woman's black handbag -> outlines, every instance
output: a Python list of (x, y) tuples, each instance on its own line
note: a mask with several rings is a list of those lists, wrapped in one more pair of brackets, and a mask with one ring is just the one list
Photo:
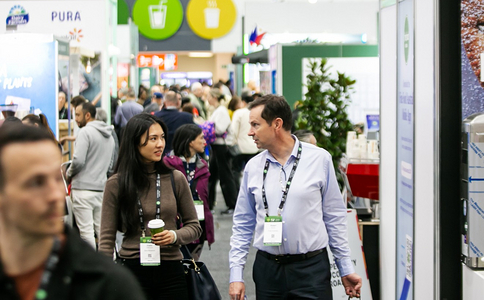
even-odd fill
[(187, 285), (189, 293), (190, 300), (221, 300), (222, 298), (216, 284), (207, 268), (203, 262), (195, 262), (193, 258), (191, 259), (183, 259), (182, 262), (184, 268)]
[[(191, 255), (189, 249), (184, 245), (180, 249), (184, 257), (182, 261), (190, 300), (221, 300), (222, 298), (216, 284), (207, 268), (203, 262), (196, 262)], [(178, 205), (178, 199), (174, 180), (173, 171), (170, 174), (173, 192)], [(180, 228), (180, 219), (177, 219), (177, 228)]]

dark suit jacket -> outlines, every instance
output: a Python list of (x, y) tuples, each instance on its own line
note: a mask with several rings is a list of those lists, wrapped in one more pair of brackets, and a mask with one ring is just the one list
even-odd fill
[(155, 113), (155, 116), (159, 118), (166, 124), (168, 128), (168, 132), (166, 142), (164, 153), (165, 154), (172, 150), (172, 142), (176, 129), (185, 124), (194, 124), (193, 115), (185, 112), (180, 112), (175, 109), (168, 109), (164, 108), (160, 111)]

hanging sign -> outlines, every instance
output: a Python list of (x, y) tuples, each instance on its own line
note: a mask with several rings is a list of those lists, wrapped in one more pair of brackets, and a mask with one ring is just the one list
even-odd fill
[(161, 40), (169, 38), (179, 30), (183, 20), (183, 7), (179, 0), (137, 0), (134, 5), (132, 14), (134, 22), (138, 27), (140, 33), (146, 37), (153, 40)]
[(208, 39), (213, 39), (221, 37), (225, 35), (231, 31), (236, 21), (236, 8), (232, 0), (192, 0), (188, 3), (187, 10), (187, 20), (190, 27), (194, 33), (203, 38)]
[(176, 70), (178, 61), (177, 60), (177, 54), (166, 54), (162, 53), (154, 54), (152, 53), (148, 54), (140, 53), (137, 57), (137, 66), (141, 68), (142, 67), (158, 67), (159, 70)]

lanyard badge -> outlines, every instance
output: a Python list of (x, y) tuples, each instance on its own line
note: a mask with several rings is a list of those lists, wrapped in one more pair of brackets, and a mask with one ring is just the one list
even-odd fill
[(282, 217), (280, 216), (268, 216), (270, 217), (265, 217), (264, 227), (264, 231), (263, 240), (264, 246), (280, 246), (282, 243)]
[(264, 229), (263, 242), (265, 246), (280, 246), (282, 243), (282, 216), (281, 216), (283, 208), (287, 199), (287, 195), (296, 170), (300, 160), (302, 149), (301, 143), (299, 141), (297, 155), (295, 160), (289, 177), (283, 190), (282, 198), (280, 204), (278, 208), (278, 216), (269, 216), (269, 211), (267, 199), (265, 191), (265, 180), (269, 169), (270, 161), (266, 160), (265, 166), (263, 172), (262, 198), (266, 214), (264, 225)]
[(151, 242), (151, 237), (140, 237), (140, 264), (143, 266), (159, 266), (161, 261), (160, 250), (160, 246), (156, 245)]
[[(146, 231), (144, 223), (144, 216), (142, 207), (141, 202), (138, 195), (138, 210), (140, 223), (140, 227), (142, 232), (142, 236), (140, 238), (140, 264), (143, 266), (156, 266), (160, 265), (161, 259), (160, 250), (160, 246), (156, 245), (151, 242), (151, 237), (146, 237), (145, 231)], [(157, 174), (156, 187), (156, 193), (157, 197), (156, 202), (156, 209), (155, 218), (160, 220), (161, 210), (161, 204), (160, 206), (161, 198), (161, 183), (160, 174)]]

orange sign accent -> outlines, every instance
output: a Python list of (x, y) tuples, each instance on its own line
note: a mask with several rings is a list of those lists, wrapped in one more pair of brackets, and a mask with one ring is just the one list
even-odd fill
[(177, 60), (177, 54), (164, 54), (160, 53), (156, 54), (144, 54), (140, 53), (137, 57), (137, 67), (158, 67), (159, 70), (176, 70), (178, 61)]

